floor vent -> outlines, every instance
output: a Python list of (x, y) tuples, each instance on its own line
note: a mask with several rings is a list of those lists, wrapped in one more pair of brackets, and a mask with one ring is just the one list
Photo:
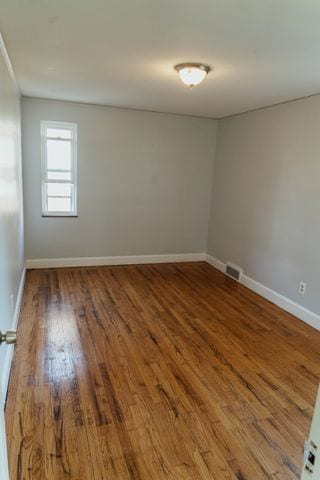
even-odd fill
[(227, 261), (225, 273), (229, 276), (238, 281), (240, 281), (242, 274), (242, 269), (235, 265)]

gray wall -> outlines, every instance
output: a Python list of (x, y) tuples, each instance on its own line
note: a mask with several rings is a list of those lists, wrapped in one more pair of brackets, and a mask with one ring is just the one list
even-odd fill
[[(209, 217), (216, 129), (217, 122), (212, 120), (64, 102), (22, 98), (22, 119), (26, 237), (25, 246), (27, 259), (98, 256), (186, 253), (205, 252)], [(40, 120), (70, 121), (78, 123), (78, 218), (41, 218)]]
[[(24, 98), (22, 104), (26, 233), (26, 258), (60, 258), (67, 257), (158, 254), (207, 252), (223, 262), (230, 260), (242, 267), (248, 276), (317, 313), (320, 309), (319, 281), (320, 263), (320, 95), (309, 98), (233, 117), (219, 121), (216, 151), (215, 142), (217, 121), (212, 120), (77, 104)], [(40, 120), (72, 121), (78, 124), (79, 143), (78, 170), (79, 177), (78, 218), (41, 218)], [(303, 297), (296, 292), (299, 281), (307, 281), (307, 292)]]
[[(10, 328), (13, 320), (13, 311), (10, 297), (13, 293), (13, 308), (16, 302), (19, 285), (24, 264), (23, 245), (22, 194), (21, 174), (20, 121), (20, 101), (19, 94), (12, 76), (9, 70), (4, 51), (0, 40), (0, 170), (0, 330), (5, 331)], [(2, 375), (7, 372), (3, 371), (4, 360), (8, 346), (2, 345), (0, 349), (0, 390), (3, 379)]]
[[(309, 98), (229, 118), (219, 121), (216, 150), (211, 214), (208, 241), (208, 253), (224, 262), (229, 260), (242, 267), (247, 275), (315, 312), (320, 313), (320, 95)], [(298, 284), (301, 280), (307, 282), (307, 292), (303, 297), (297, 293)]]

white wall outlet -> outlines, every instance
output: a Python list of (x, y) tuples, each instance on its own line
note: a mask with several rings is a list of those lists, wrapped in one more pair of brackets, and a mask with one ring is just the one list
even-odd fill
[(318, 458), (320, 453), (320, 389), (319, 389), (315, 408), (309, 437), (306, 447), (304, 458), (301, 480), (316, 480), (320, 479), (320, 458)]
[(307, 284), (304, 282), (300, 282), (298, 289), (298, 293), (302, 295), (304, 295), (306, 291)]
[(11, 294), (10, 296), (11, 308), (11, 312), (13, 315), (14, 309), (14, 294)]

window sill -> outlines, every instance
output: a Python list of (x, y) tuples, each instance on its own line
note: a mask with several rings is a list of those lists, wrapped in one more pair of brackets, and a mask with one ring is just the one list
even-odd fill
[(47, 218), (45, 217), (62, 218), (77, 218), (78, 216), (78, 214), (55, 214), (45, 213), (47, 214), (42, 214), (41, 217)]

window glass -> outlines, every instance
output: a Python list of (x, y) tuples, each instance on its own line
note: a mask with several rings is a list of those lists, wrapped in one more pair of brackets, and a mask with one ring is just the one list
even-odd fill
[(69, 129), (50, 128), (47, 128), (47, 131), (46, 136), (48, 137), (52, 137), (57, 138), (55, 137), (66, 139), (71, 139), (71, 130)]
[(55, 140), (47, 140), (47, 168), (50, 170), (71, 170), (71, 142)]
[(67, 183), (47, 183), (47, 195), (50, 196), (66, 196), (70, 197), (71, 195), (71, 184)]
[(56, 198), (48, 197), (47, 202), (48, 200), (48, 211), (59, 212), (67, 212), (71, 210), (71, 199), (69, 198)]

